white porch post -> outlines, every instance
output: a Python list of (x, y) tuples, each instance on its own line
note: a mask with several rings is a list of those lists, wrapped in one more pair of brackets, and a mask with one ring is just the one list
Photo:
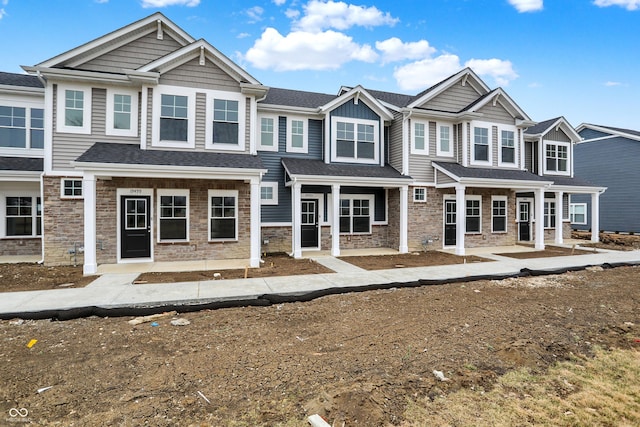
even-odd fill
[(292, 209), (292, 224), (293, 256), (297, 259), (302, 257), (301, 242), (301, 183), (294, 183), (293, 186)]
[(563, 225), (562, 221), (563, 213), (563, 191), (557, 191), (555, 197), (556, 212), (555, 227), (555, 244), (563, 244)]
[(340, 184), (332, 184), (332, 213), (331, 232), (332, 240), (331, 251), (331, 255), (336, 257), (340, 255), (340, 198)]
[(600, 228), (599, 223), (599, 198), (600, 192), (596, 192), (591, 194), (591, 241), (595, 243), (599, 242), (599, 232)]
[(97, 270), (96, 241), (96, 179), (95, 175), (85, 172), (83, 178), (84, 215), (84, 257), (83, 274), (87, 275), (96, 274)]
[(261, 215), (260, 192), (260, 183), (258, 178), (252, 178), (250, 184), (251, 188), (250, 189), (250, 267), (260, 267), (261, 238)]
[(465, 243), (466, 219), (465, 187), (461, 185), (456, 187), (456, 243), (455, 254), (461, 256), (465, 255)]
[(540, 188), (535, 191), (535, 249), (544, 250), (545, 246), (544, 241), (544, 188)]
[(399, 188), (400, 192), (400, 206), (399, 229), (399, 252), (405, 254), (403, 253), (408, 253), (408, 186), (403, 186)]

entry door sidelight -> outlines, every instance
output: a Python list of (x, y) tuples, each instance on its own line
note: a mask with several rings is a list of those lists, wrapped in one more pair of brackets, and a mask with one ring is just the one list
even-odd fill
[(151, 254), (151, 235), (150, 200), (150, 196), (122, 196), (121, 201), (121, 258), (150, 258)]

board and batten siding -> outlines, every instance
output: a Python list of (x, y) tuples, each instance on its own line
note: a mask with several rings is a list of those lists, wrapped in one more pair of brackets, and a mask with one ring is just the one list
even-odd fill
[(565, 132), (560, 129), (557, 130), (553, 129), (547, 133), (543, 136), (543, 140), (562, 142), (571, 142), (571, 139), (567, 136)]
[(335, 116), (371, 120), (380, 120), (380, 118), (365, 102), (361, 100), (356, 105), (353, 99), (351, 99), (332, 110), (330, 114), (332, 117)]
[(122, 73), (124, 69), (137, 69), (182, 47), (182, 45), (172, 38), (165, 32), (163, 40), (158, 40), (156, 36), (156, 30), (151, 33), (143, 36), (131, 42), (112, 51), (79, 65), (77, 68), (90, 71), (95, 71), (111, 73)]
[(291, 187), (285, 187), (285, 172), (282, 163), (282, 158), (301, 158), (321, 160), (323, 155), (323, 137), (324, 121), (320, 120), (308, 119), (308, 153), (286, 153), (287, 116), (279, 116), (278, 121), (278, 151), (258, 151), (258, 155), (262, 161), (264, 166), (268, 171), (263, 177), (262, 182), (278, 182), (278, 205), (263, 205), (261, 208), (261, 218), (262, 222), (274, 223), (283, 222), (291, 222)]
[(162, 74), (160, 78), (160, 84), (177, 86), (234, 92), (240, 92), (240, 86), (238, 82), (231, 77), (222, 69), (207, 59), (204, 66), (199, 64), (199, 57), (197, 57), (177, 67)]
[(96, 142), (108, 142), (134, 144), (139, 144), (138, 137), (107, 136), (105, 133), (106, 111), (106, 89), (92, 88), (92, 101), (91, 108), (92, 112), (91, 123), (91, 135), (82, 134), (62, 133), (57, 132), (57, 116), (58, 86), (54, 84), (53, 107), (53, 123), (54, 125), (52, 159), (53, 170), (57, 171), (74, 170), (69, 163), (75, 160)]
[(469, 84), (463, 86), (461, 82), (459, 82), (440, 94), (434, 97), (433, 99), (422, 105), (419, 107), (441, 111), (452, 112), (458, 112), (478, 99), (481, 95)]

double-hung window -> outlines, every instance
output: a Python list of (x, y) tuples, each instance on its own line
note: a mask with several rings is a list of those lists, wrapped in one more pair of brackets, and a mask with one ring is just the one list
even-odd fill
[(447, 124), (437, 124), (437, 155), (449, 157), (453, 156), (452, 130), (452, 126)]
[(429, 154), (428, 137), (428, 129), (429, 125), (428, 122), (413, 121), (412, 132), (412, 153), (416, 154), (427, 155)]
[(219, 144), (229, 144), (237, 146), (239, 143), (239, 102), (235, 100), (213, 98), (213, 137), (212, 142), (214, 145)]
[(307, 153), (307, 132), (308, 120), (300, 117), (288, 117), (287, 120), (286, 148), (287, 152), (303, 153)]
[(209, 240), (214, 241), (238, 240), (238, 190), (209, 190)]
[(357, 119), (347, 119), (340, 117), (332, 118), (332, 160), (337, 161), (374, 164), (378, 162), (379, 130), (379, 123), (376, 121)]
[(57, 131), (60, 132), (86, 134), (91, 134), (91, 88), (61, 85), (57, 86)]
[(82, 128), (84, 124), (84, 92), (77, 90), (65, 90), (65, 126)]
[(5, 235), (8, 237), (33, 237), (41, 235), (41, 202), (40, 197), (24, 196), (7, 196), (5, 199)]
[(570, 222), (573, 224), (578, 224), (582, 225), (587, 224), (587, 220), (586, 211), (587, 203), (570, 203)]
[(260, 133), (258, 145), (258, 149), (264, 151), (278, 151), (278, 117), (272, 116), (261, 116), (260, 119)]
[(0, 106), (0, 147), (23, 148), (27, 148), (26, 108), (9, 106)]
[(508, 130), (500, 129), (500, 158), (499, 160), (500, 164), (516, 165), (516, 149), (515, 132), (512, 130)]
[[(107, 103), (106, 132), (108, 135), (131, 136), (137, 136), (138, 120), (138, 93), (134, 91), (119, 89), (107, 89)], [(167, 98), (165, 101), (169, 101)]]
[(30, 133), (30, 148), (34, 148), (41, 149), (44, 147), (44, 109), (34, 108), (29, 109), (31, 113), (30, 122), (31, 126)]
[(544, 201), (544, 218), (543, 220), (544, 224), (544, 228), (555, 228), (556, 224), (556, 205), (554, 201)]
[(158, 191), (158, 227), (159, 241), (189, 241), (189, 190), (175, 190), (163, 189)]
[(492, 196), (492, 233), (502, 233), (507, 231), (507, 196)]
[(472, 233), (476, 234), (481, 233), (481, 200), (480, 196), (468, 196), (466, 199), (466, 233)]
[(561, 174), (569, 174), (569, 163), (568, 159), (569, 143), (553, 143), (545, 142), (545, 172)]
[(189, 119), (188, 96), (167, 94), (161, 94), (160, 141), (166, 141), (187, 142), (189, 135)]
[(361, 198), (356, 196), (352, 198), (341, 198), (339, 211), (340, 215), (339, 221), (340, 233), (347, 234), (370, 234), (371, 230), (373, 201), (372, 198)]
[(472, 154), (473, 154), (472, 161), (482, 163), (490, 162), (491, 155), (490, 140), (490, 128), (483, 126), (473, 126), (473, 147)]

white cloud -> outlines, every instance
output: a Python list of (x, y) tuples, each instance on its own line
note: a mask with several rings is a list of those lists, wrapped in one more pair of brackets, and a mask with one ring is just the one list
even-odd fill
[(7, 14), (4, 8), (0, 8), (0, 20)]
[(241, 39), (245, 38), (250, 37), (250, 34), (245, 32), (241, 32), (243, 33), (239, 33), (236, 37), (236, 38)]
[(596, 0), (593, 2), (596, 6), (600, 7), (619, 6), (625, 8), (630, 11), (637, 10), (640, 6), (640, 0)]
[(533, 82), (528, 85), (529, 88), (539, 88), (544, 86), (541, 83), (537, 82)]
[(264, 13), (264, 9), (259, 6), (255, 6), (245, 10), (246, 15), (248, 16), (250, 20), (249, 22), (252, 23), (258, 22), (262, 20), (262, 14)]
[(399, 87), (403, 90), (412, 90), (423, 89), (432, 85), (454, 74), (462, 68), (458, 56), (451, 54), (444, 54), (434, 58), (428, 58), (395, 68), (393, 75)]
[(603, 84), (607, 87), (611, 87), (620, 86), (623, 84), (620, 82), (608, 81)]
[(515, 7), (517, 11), (521, 13), (539, 11), (543, 9), (543, 0), (508, 0), (511, 5)]
[(517, 78), (518, 74), (513, 70), (513, 66), (511, 62), (507, 60), (494, 59), (472, 59), (466, 62), (465, 66), (473, 69), (478, 74), (484, 76), (491, 76), (499, 86), (505, 86), (509, 84), (509, 82)]
[(378, 56), (369, 44), (361, 45), (354, 42), (352, 38), (342, 33), (331, 31), (315, 33), (300, 31), (295, 31), (283, 36), (275, 28), (267, 28), (245, 55), (244, 59), (258, 69), (272, 69), (276, 71), (309, 70), (330, 70), (337, 69), (345, 63), (355, 60), (367, 62), (374, 62)]
[(280, 6), (284, 4), (285, 2), (286, 4), (286, 0), (273, 0), (273, 3), (278, 6)]
[[(0, 19), (1, 21), (3, 17), (7, 15), (6, 11), (4, 8), (0, 8)], [(3, 6), (7, 6), (8, 4), (8, 0), (2, 0), (0, 3)]]
[(109, 0), (95, 0), (96, 3), (100, 4), (104, 4), (108, 3)]
[(427, 40), (421, 40), (417, 42), (402, 42), (398, 37), (393, 37), (380, 42), (376, 42), (375, 47), (383, 53), (382, 60), (383, 64), (408, 59), (415, 60), (413, 59), (427, 58), (437, 51), (436, 49), (430, 46)]
[(142, 0), (142, 8), (161, 8), (171, 6), (181, 6), (194, 7), (199, 6), (200, 0)]
[(387, 12), (385, 14), (374, 6), (368, 7), (349, 4), (342, 2), (312, 0), (304, 6), (304, 16), (298, 21), (294, 22), (293, 29), (309, 32), (317, 32), (325, 29), (332, 28), (340, 30), (345, 30), (354, 26), (371, 27), (385, 25), (393, 26), (400, 20), (393, 17)]
[(293, 9), (287, 9), (285, 12), (285, 16), (290, 19), (295, 19), (300, 15), (300, 11)]

